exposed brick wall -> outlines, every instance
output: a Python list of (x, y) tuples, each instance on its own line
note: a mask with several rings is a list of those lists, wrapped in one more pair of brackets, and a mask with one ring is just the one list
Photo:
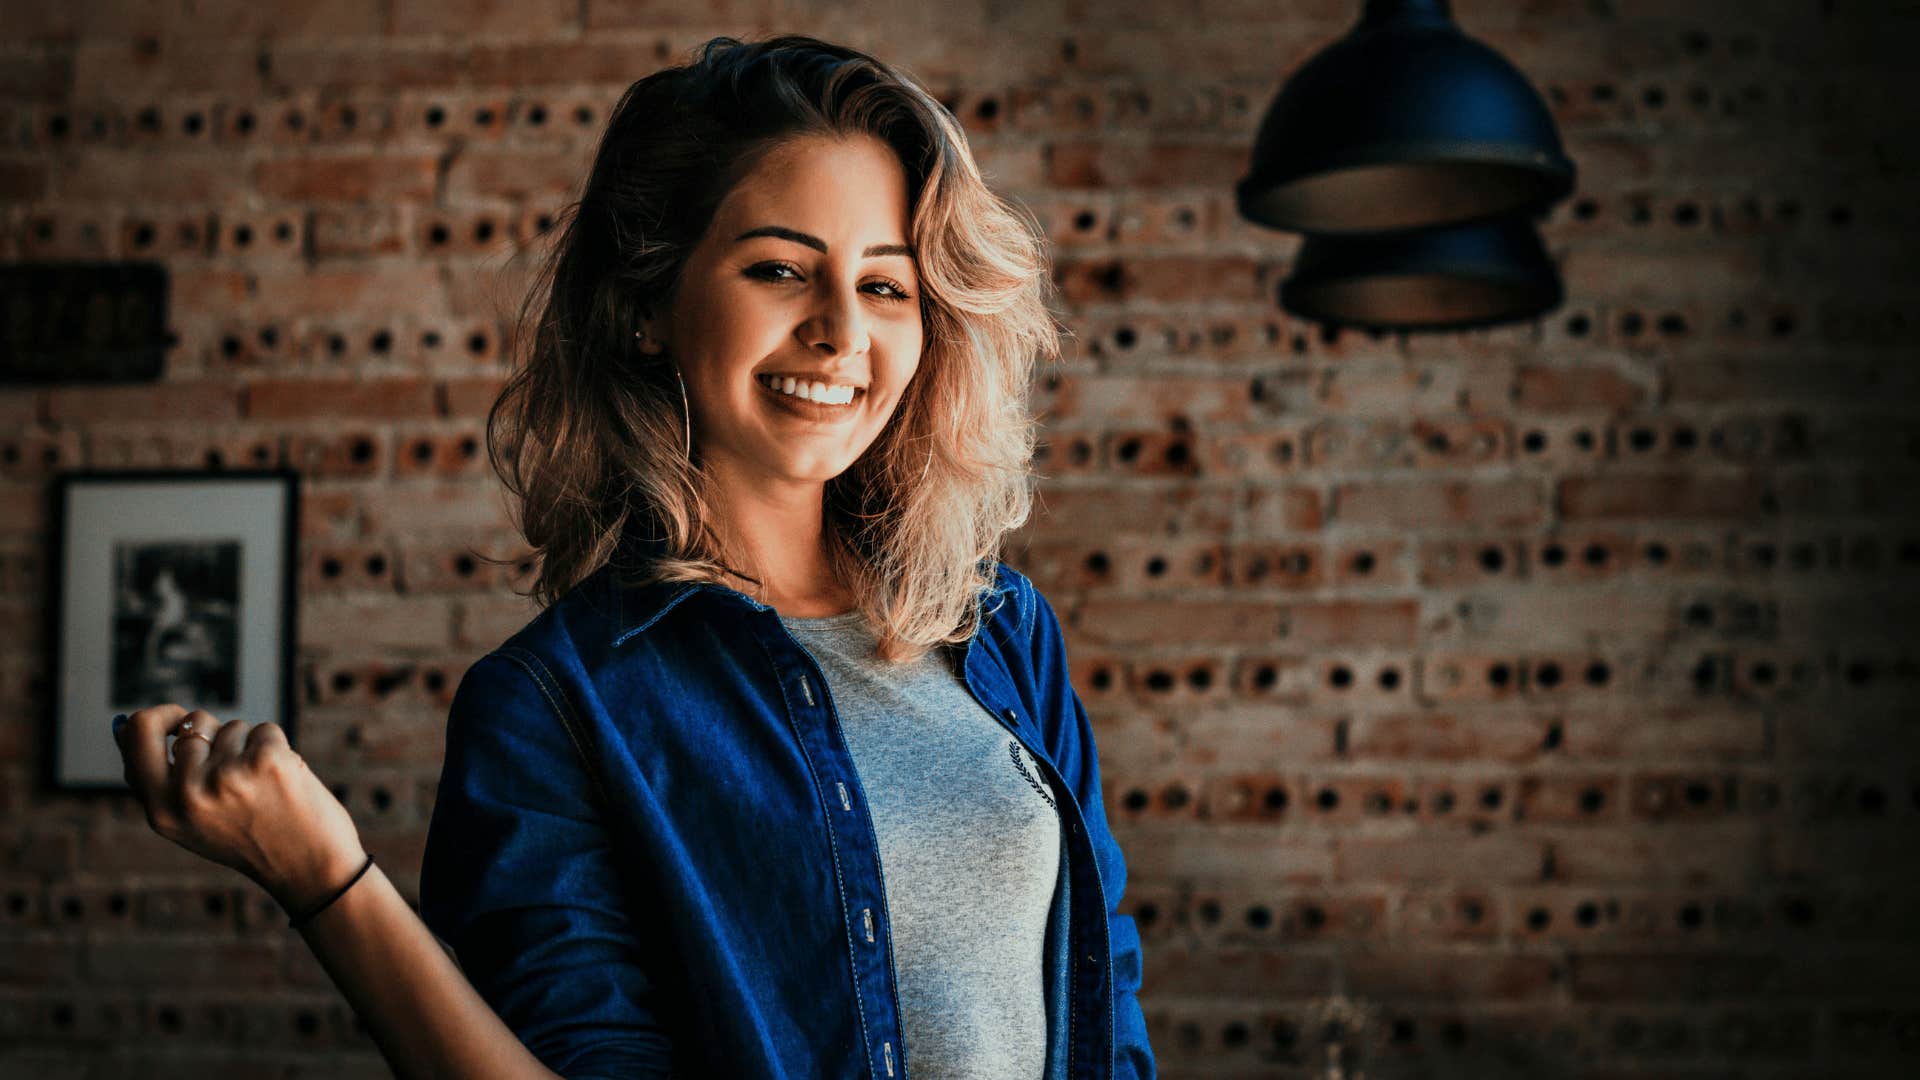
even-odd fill
[(480, 446), (483, 416), (503, 376), (505, 314), (527, 280), (528, 251), (582, 174), (605, 111), (631, 80), (715, 34), (797, 29), (871, 48), (922, 73), (963, 117), (989, 178), (1048, 222), (1075, 342), (1035, 392), (1048, 421), (1041, 510), (1013, 553), (1067, 620), (1075, 680), (1098, 727), (1109, 812), (1133, 869), (1127, 901), (1145, 936), (1145, 1005), (1165, 1076), (1319, 1076), (1330, 994), (1371, 1013), (1367, 1073), (1378, 1076), (1881, 1076), (1920, 1057), (1914, 579), (1920, 574), (1914, 296), (1913, 6), (1774, 0), (1459, 0), (1455, 15), (1549, 92), (1581, 184), (1543, 227), (1567, 280), (1568, 303), (1538, 323), (1466, 335), (1327, 335), (1272, 303), (1298, 240), (1239, 221), (1230, 202), (1261, 112), (1288, 70), (1350, 26), (1360, 3), (786, 5), (332, 0), (299, 3), (123, 4), (8, 3), (0, 12), (0, 258), (161, 258), (170, 270), (176, 343), (158, 386), (0, 391), (0, 1074), (49, 1076), (383, 1076), (387, 1069), (310, 954), (257, 889), (153, 836), (131, 801), (38, 793), (45, 707), (46, 491), (59, 468), (289, 463), (302, 470), (300, 749), (339, 790), (388, 874), (413, 890), (450, 692), (468, 663), (531, 616), (496, 568), (463, 559), (464, 548), (518, 554)]

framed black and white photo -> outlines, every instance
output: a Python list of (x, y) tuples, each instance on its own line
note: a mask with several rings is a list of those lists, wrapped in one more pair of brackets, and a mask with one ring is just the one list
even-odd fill
[(70, 472), (56, 475), (50, 611), (54, 698), (48, 742), (48, 781), (55, 790), (124, 790), (123, 764), (110, 729), (112, 715), (166, 702), (208, 710), (221, 718), (276, 722), (293, 738), (293, 673), (299, 480), (292, 470), (238, 470), (217, 472), (144, 471)]

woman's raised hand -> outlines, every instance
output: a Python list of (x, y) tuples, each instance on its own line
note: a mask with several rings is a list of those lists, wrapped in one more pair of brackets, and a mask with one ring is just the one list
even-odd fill
[[(234, 868), (263, 888), (293, 915), (323, 901), (361, 869), (366, 857), (350, 814), (291, 747), (283, 730), (272, 722), (221, 721), (208, 712), (165, 703), (133, 712), (115, 734), (125, 765), (125, 778), (144, 806), (149, 823), (156, 833), (210, 860)], [(192, 734), (180, 734), (169, 753), (164, 740), (190, 723)]]
[[(116, 732), (128, 782), (146, 808), (149, 823), (158, 834), (208, 859), (235, 868), (262, 886), (289, 912), (304, 916), (352, 881), (359, 881), (300, 929), (313, 953), (366, 1025), (397, 1077), (496, 1077), (561, 1079), (533, 1055), (478, 992), (391, 881), (368, 861), (349, 813), (290, 746), (284, 732), (271, 722), (220, 721), (207, 712), (166, 704), (138, 710)], [(169, 758), (165, 740), (191, 722), (191, 733), (178, 735)]]

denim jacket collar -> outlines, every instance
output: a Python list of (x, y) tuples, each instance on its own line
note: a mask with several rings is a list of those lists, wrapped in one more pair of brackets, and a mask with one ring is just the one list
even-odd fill
[[(772, 607), (728, 586), (709, 582), (654, 582), (621, 586), (613, 569), (610, 565), (600, 572), (608, 576), (608, 586), (613, 593), (616, 617), (610, 621), (612, 632), (611, 645), (618, 646), (636, 633), (646, 630), (678, 604), (697, 592), (710, 592), (745, 605), (756, 611), (772, 611)], [(639, 561), (665, 548), (663, 540), (631, 534), (623, 543), (629, 557)], [(982, 601), (991, 596), (996, 602), (1015, 588), (1003, 565), (996, 562), (994, 579)]]

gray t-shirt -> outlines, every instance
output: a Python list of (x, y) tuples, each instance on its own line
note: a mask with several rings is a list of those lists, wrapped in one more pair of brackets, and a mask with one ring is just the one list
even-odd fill
[(1046, 935), (1060, 864), (1060, 823), (1053, 797), (1036, 763), (1007, 729), (976, 701), (958, 674), (937, 651), (908, 666), (893, 666), (872, 656), (876, 638), (857, 611), (826, 617), (781, 619), (822, 668), (877, 834), (910, 1075), (916, 1080), (1038, 1080), (1047, 1064)]

